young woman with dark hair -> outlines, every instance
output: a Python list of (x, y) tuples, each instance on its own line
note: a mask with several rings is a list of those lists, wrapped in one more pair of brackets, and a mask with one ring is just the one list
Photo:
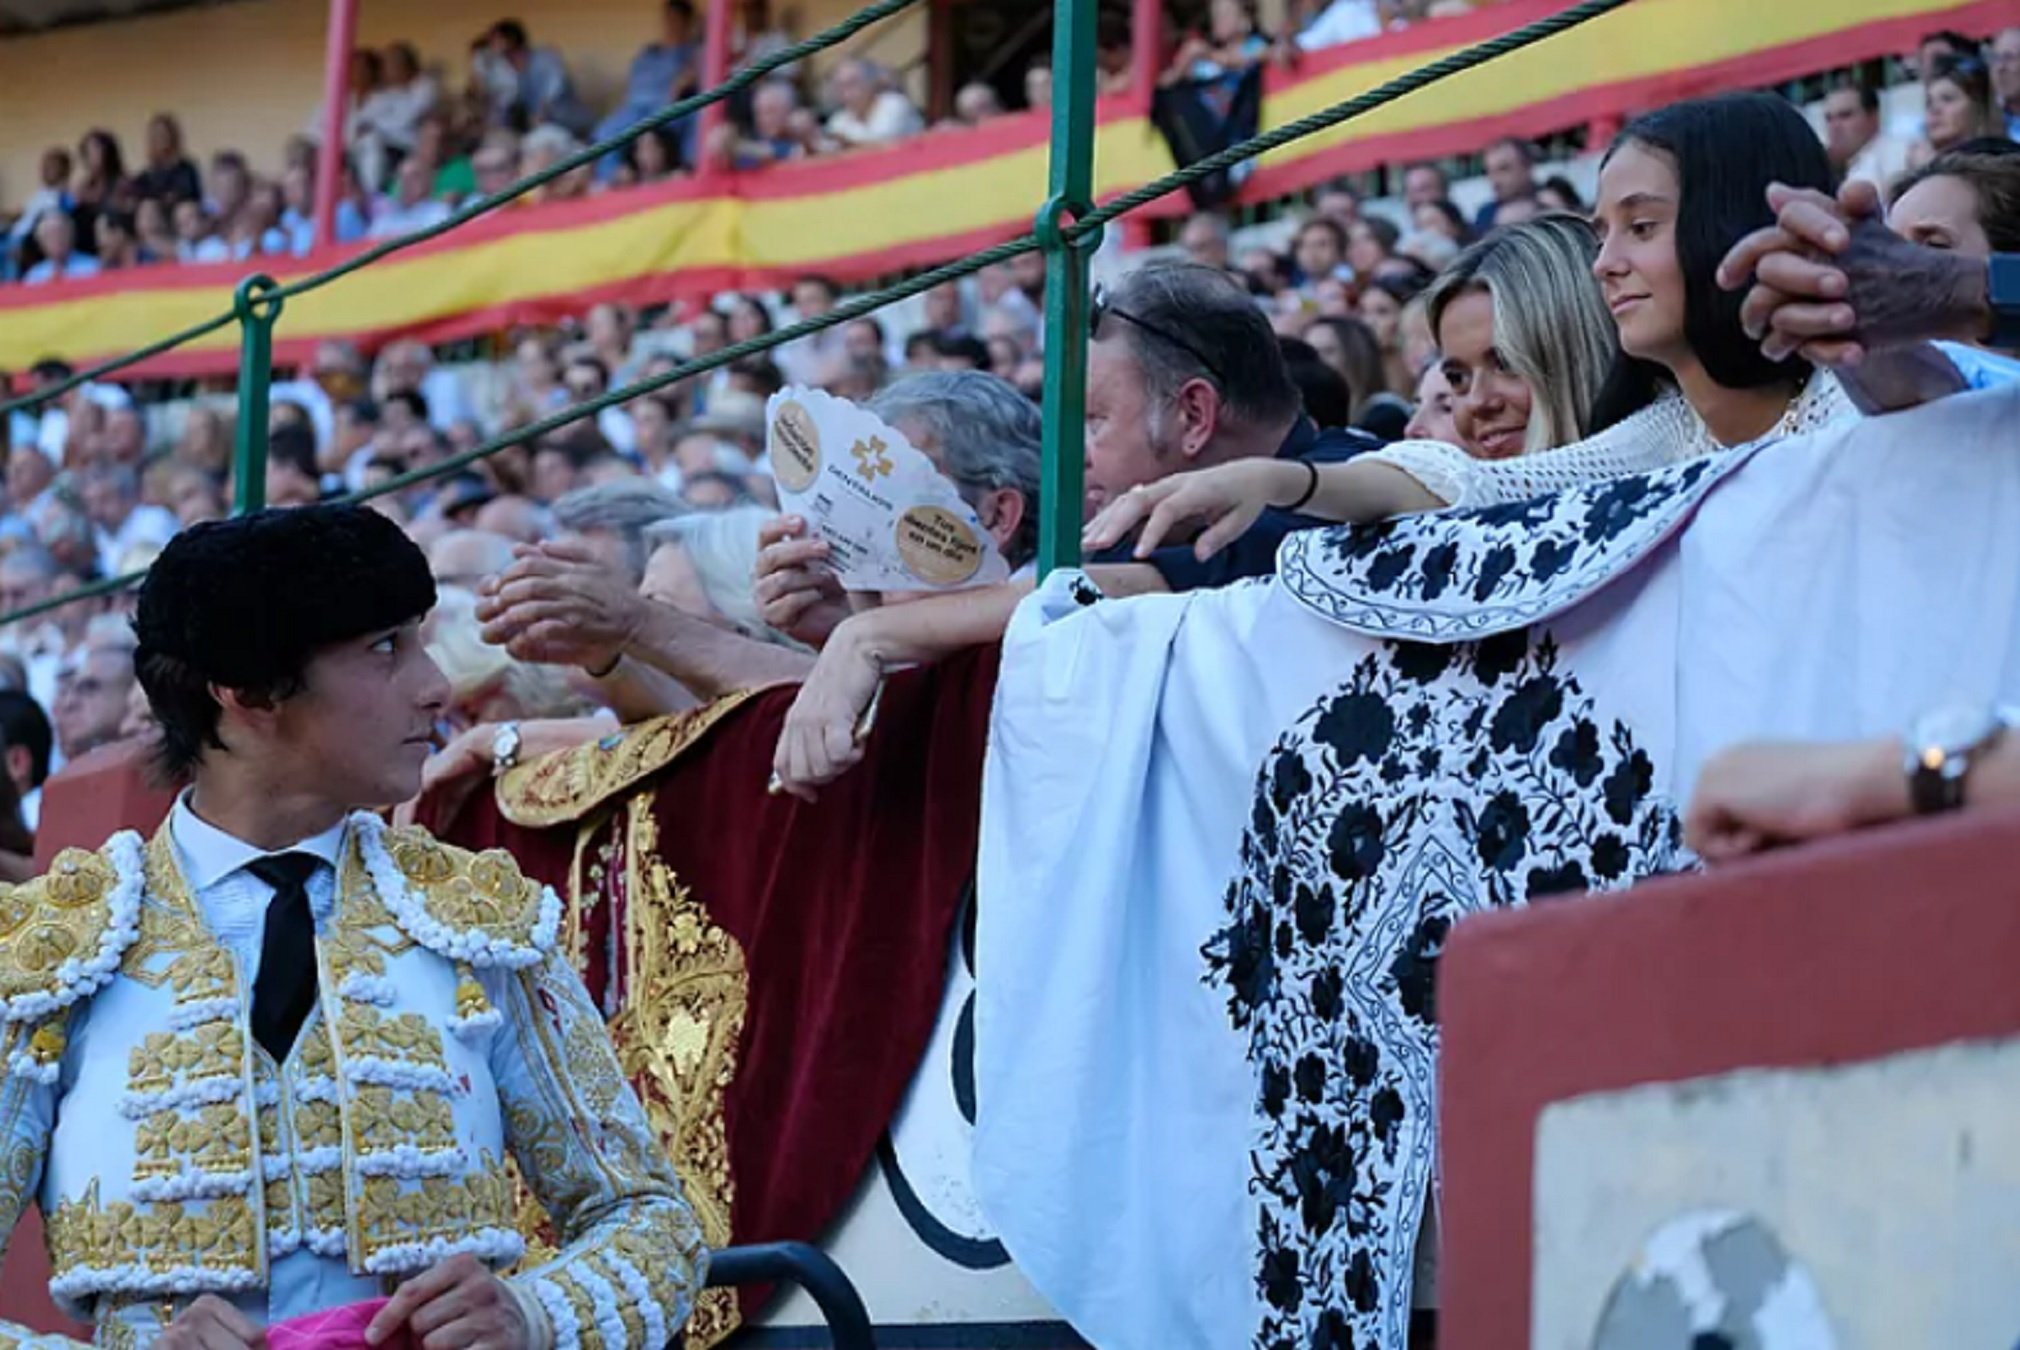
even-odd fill
[(1420, 511), (1514, 501), (1666, 465), (1759, 439), (1808, 431), (1857, 413), (1836, 379), (1796, 362), (1770, 362), (1741, 328), (1739, 297), (1717, 286), (1717, 265), (1734, 242), (1773, 220), (1766, 193), (1772, 182), (1830, 191), (1833, 175), (1821, 145), (1801, 114), (1779, 97), (1749, 94), (1679, 104), (1636, 120), (1616, 140), (1602, 168), (1595, 221), (1603, 244), (1593, 268), (1618, 331), (1620, 353), (1584, 423), (1595, 432), (1580, 441), (1505, 460), (1474, 460), (1454, 446), (1412, 441), (1321, 469), (1315, 486), (1302, 468), (1248, 461), (1164, 480), (1111, 505), (1088, 529), (1089, 546), (1105, 547), (1145, 521), (1140, 546), (1153, 547), (1182, 520), (1213, 520), (1215, 537), (1236, 533), (1272, 502), (1304, 499), (1299, 510), (1328, 520), (1365, 521)]

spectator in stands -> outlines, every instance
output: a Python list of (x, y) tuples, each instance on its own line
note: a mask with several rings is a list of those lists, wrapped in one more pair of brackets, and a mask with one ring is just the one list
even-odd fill
[(803, 156), (818, 141), (819, 127), (811, 114), (801, 107), (797, 89), (787, 80), (773, 76), (760, 83), (752, 95), (748, 132), (730, 121), (722, 125), (711, 148), (716, 160), (737, 169), (750, 169)]
[(1431, 440), (1446, 444), (1461, 444), (1455, 417), (1455, 400), (1441, 362), (1434, 360), (1426, 365), (1416, 387), (1416, 407), (1404, 431), (1405, 439)]
[(230, 463), (231, 449), (231, 424), (225, 415), (214, 407), (194, 406), (188, 409), (172, 455), (177, 461), (211, 475), (221, 475)]
[(312, 504), (321, 499), (321, 476), (317, 468), (315, 436), (309, 426), (285, 425), (270, 430), (265, 485), (266, 506), (275, 508), (294, 507)]
[(1320, 281), (1354, 275), (1346, 262), (1348, 242), (1346, 233), (1334, 220), (1315, 216), (1300, 226), (1293, 242), (1293, 258), (1297, 285), (1307, 292)]
[(1485, 152), (1485, 169), (1493, 194), (1493, 198), (1480, 209), (1473, 223), (1474, 232), (1483, 234), (1501, 223), (1517, 223), (1513, 220), (1503, 221), (1500, 217), (1501, 210), (1511, 203), (1533, 202), (1537, 188), (1534, 173), (1536, 154), (1534, 146), (1520, 138), (1504, 137), (1490, 145)]
[(57, 749), (67, 764), (117, 739), (124, 719), (134, 678), (133, 663), (134, 639), (121, 620), (114, 620), (114, 628), (95, 628), (82, 647), (58, 677), (57, 692), (51, 715)]
[(443, 432), (472, 415), (455, 372), (437, 366), (433, 353), (425, 343), (404, 338), (387, 344), (379, 353), (371, 378), (372, 397), (381, 402), (399, 392), (416, 392), (424, 398), (429, 424)]
[(209, 176), (210, 198), (205, 204), (207, 213), (220, 229), (228, 228), (249, 199), (252, 186), (252, 177), (244, 156), (235, 150), (223, 150), (212, 156)]
[(304, 166), (289, 166), (283, 173), (280, 185), (283, 201), (278, 227), (286, 239), (288, 251), (296, 256), (306, 255), (315, 245), (314, 171)]
[(1968, 35), (1952, 30), (1940, 30), (1922, 36), (1913, 54), (1905, 58), (1905, 62), (1924, 85), (1923, 98), (1914, 100), (1912, 107), (1905, 106), (1887, 129), (1895, 136), (1909, 145), (1919, 144), (1926, 136), (1923, 105), (1926, 99), (1926, 87), (1939, 61), (1982, 57), (1978, 43)]
[(61, 147), (53, 147), (44, 151), (40, 165), (40, 186), (29, 198), (8, 231), (8, 252), (25, 268), (41, 258), (40, 248), (35, 242), (36, 231), (41, 219), (50, 214), (69, 215), (74, 203), (70, 193), (72, 162), (69, 152)]
[(1417, 372), (1404, 357), (1401, 322), (1404, 309), (1422, 289), (1413, 282), (1399, 278), (1377, 276), (1361, 290), (1357, 305), (1357, 314), (1373, 333), (1383, 355), (1384, 387), (1390, 393), (1407, 395), (1415, 385)]
[(1349, 229), (1347, 261), (1356, 277), (1373, 277), (1385, 262), (1394, 256), (1401, 233), (1389, 219), (1379, 216), (1366, 216)]
[(76, 251), (77, 226), (71, 216), (58, 212), (45, 212), (37, 223), (35, 237), (43, 258), (24, 273), (23, 280), (30, 285), (54, 281), (87, 278), (98, 274), (101, 268), (97, 259)]
[(292, 242), (286, 232), (279, 227), (285, 207), (283, 195), (277, 185), (260, 181), (253, 186), (245, 205), (229, 224), (223, 238), (232, 260), (239, 261), (261, 255), (284, 255), (291, 252)]
[(1990, 46), (1992, 78), (1995, 98), (2005, 121), (2005, 133), (2009, 138), (2020, 139), (2020, 27), (2009, 27), (1996, 34)]
[(882, 72), (864, 59), (852, 57), (838, 62), (829, 81), (831, 101), (835, 109), (824, 123), (823, 148), (835, 150), (887, 144), (918, 133), (924, 126), (918, 110), (904, 94), (888, 85)]
[[(571, 353), (563, 367), (562, 382), (570, 405), (577, 405), (601, 396), (611, 388), (608, 368), (591, 350), (577, 349)], [(635, 436), (629, 415), (621, 408), (613, 407), (602, 410), (597, 416), (595, 424), (598, 432), (609, 446), (626, 455), (632, 454), (635, 446)]]
[[(665, 0), (661, 15), (661, 31), (657, 40), (642, 47), (632, 59), (622, 100), (595, 128), (593, 138), (600, 141), (616, 134), (697, 90), (700, 54), (693, 37), (695, 12), (690, 0)], [(683, 146), (680, 158), (692, 159), (691, 120), (672, 130)], [(617, 173), (621, 157), (612, 154), (599, 163), (597, 175), (607, 181)]]
[(1404, 175), (1404, 204), (1412, 212), (1423, 203), (1450, 199), (1450, 182), (1444, 170), (1434, 165), (1421, 164), (1409, 168)]
[(1201, 265), (1224, 270), (1230, 265), (1230, 228), (1224, 216), (1209, 211), (1192, 214), (1181, 229), (1178, 242), (1188, 261)]
[[(528, 176), (545, 171), (583, 148), (573, 135), (560, 126), (550, 124), (537, 127), (524, 138), (521, 144), (521, 172)], [(554, 179), (535, 191), (528, 200), (539, 202), (574, 200), (587, 196), (593, 187), (593, 166), (583, 165)]]
[(1053, 101), (1052, 74), (1048, 59), (1041, 57), (1027, 67), (1023, 83), (1025, 106), (1028, 110), (1050, 109)]
[(1910, 154), (1910, 167), (1920, 167), (1938, 154), (1955, 149), (1974, 139), (2005, 135), (2005, 118), (1994, 104), (1989, 72), (1983, 60), (1976, 56), (1937, 59), (1925, 82), (1925, 140)]
[(0, 690), (0, 744), (6, 747), (0, 753), (0, 762), (19, 799), (23, 820), (32, 831), (39, 826), (40, 793), (50, 771), (53, 732), (47, 716), (38, 702), (23, 689)]
[(230, 261), (229, 250), (223, 239), (218, 237), (213, 219), (202, 202), (186, 200), (175, 204), (173, 218), (177, 244), (176, 258), (182, 263), (207, 263)]
[(1874, 182), (1884, 193), (1906, 171), (1913, 146), (1882, 130), (1881, 103), (1878, 93), (1869, 86), (1847, 80), (1833, 88), (1826, 97), (1823, 110), (1826, 148), (1833, 167), (1845, 181), (1859, 179)]
[(1401, 17), (1401, 7), (1397, 0), (1332, 0), (1314, 15), (1308, 17), (1310, 6), (1301, 3), (1293, 8), (1294, 20), (1301, 26), (1294, 41), (1299, 49), (1309, 52), (1377, 36)]
[(1589, 212), (1581, 194), (1568, 179), (1560, 175), (1554, 175), (1540, 185), (1537, 192), (1537, 204), (1542, 210), (1563, 212), (1583, 216)]
[(675, 132), (661, 127), (640, 135), (628, 145), (619, 157), (619, 166), (609, 179), (600, 184), (600, 188), (629, 187), (662, 183), (674, 177), (680, 172), (683, 160), (678, 137)]
[(118, 141), (108, 130), (94, 129), (84, 135), (79, 144), (79, 168), (72, 194), (74, 201), (72, 213), (88, 238), (97, 215), (108, 209), (129, 208), (134, 200), (132, 185), (125, 172), (123, 154)]
[[(66, 617), (59, 610), (0, 629), (0, 652), (22, 660), (30, 692), (42, 703), (53, 702), (58, 669), (68, 646), (63, 624)], [(55, 558), (37, 543), (28, 539), (0, 556), (0, 612), (12, 612), (53, 599), (63, 570)], [(38, 451), (26, 447), (18, 449), (7, 465), (11, 496), (17, 460), (25, 456), (47, 463)], [(26, 511), (25, 499), (15, 496), (16, 512)]]
[(1441, 235), (1457, 246), (1462, 247), (1471, 241), (1472, 233), (1463, 215), (1452, 201), (1443, 198), (1417, 204), (1412, 211), (1412, 220), (1416, 233)]
[(411, 154), (417, 145), (423, 120), (436, 109), (441, 94), (435, 80), (422, 69), (418, 53), (410, 43), (398, 42), (387, 48), (380, 60), (381, 78), (356, 109), (354, 137), (369, 136), (377, 141), (390, 161)]
[(593, 559), (625, 579), (628, 589), (635, 590), (643, 576), (649, 550), (644, 537), (647, 527), (686, 514), (689, 509), (676, 493), (650, 480), (635, 477), (625, 481), (574, 490), (554, 501), (553, 514), (556, 541), (582, 544)]
[(179, 241), (170, 220), (169, 212), (160, 199), (144, 198), (138, 203), (133, 218), (134, 233), (143, 262), (149, 263), (177, 261), (179, 253)]
[(995, 88), (987, 83), (976, 81), (962, 86), (955, 95), (953, 120), (956, 125), (973, 127), (1003, 115), (1006, 111)]
[(148, 121), (146, 163), (134, 178), (133, 193), (141, 201), (153, 200), (169, 206), (183, 200), (201, 200), (203, 195), (197, 167), (185, 152), (180, 124), (172, 114), (161, 112), (153, 115)]
[(491, 196), (503, 191), (519, 178), (520, 140), (516, 134), (507, 130), (495, 130), (487, 132), (471, 159), (471, 166), (477, 194)]
[(110, 577), (131, 570), (130, 559), (137, 550), (159, 551), (175, 534), (179, 527), (175, 515), (162, 506), (143, 504), (140, 499), (140, 477), (132, 464), (108, 463), (91, 469), (82, 482), (82, 502), (95, 530), (99, 572)]
[(1369, 326), (1357, 319), (1345, 317), (1321, 317), (1306, 328), (1305, 340), (1318, 358), (1339, 375), (1347, 390), (1346, 416), (1336, 426), (1359, 426), (1372, 400), (1388, 392), (1381, 345)]
[(595, 121), (574, 90), (572, 79), (560, 54), (552, 48), (532, 48), (524, 24), (508, 18), (494, 25), (487, 36), (487, 44), (500, 72), (502, 89), (491, 91), (495, 123), (522, 129), (554, 124), (578, 138), (591, 132)]
[(1321, 431), (1345, 428), (1350, 417), (1350, 392), (1346, 382), (1334, 367), (1322, 359), (1310, 343), (1300, 338), (1281, 336), (1278, 341), (1290, 377), (1298, 389), (1304, 412)]
[(1360, 202), (1358, 194), (1344, 185), (1335, 184), (1320, 189), (1314, 197), (1314, 210), (1318, 216), (1332, 220), (1344, 230), (1350, 230), (1360, 218)]
[(452, 213), (448, 204), (432, 196), (434, 167), (411, 155), (402, 162), (396, 173), (394, 192), (378, 203), (368, 235), (372, 238), (387, 238), (400, 236), (438, 224)]
[(427, 550), (430, 568), (438, 587), (456, 587), (474, 591), (491, 578), (501, 574), (510, 567), (513, 560), (513, 541), (502, 536), (478, 529), (456, 529), (442, 535)]
[(176, 463), (167, 478), (163, 504), (173, 513), (179, 527), (184, 528), (203, 521), (223, 518), (226, 514), (223, 489), (218, 477), (188, 465)]
[(142, 248), (136, 234), (132, 215), (123, 211), (106, 211), (97, 216), (95, 232), (95, 255), (101, 271), (127, 270), (155, 260)]

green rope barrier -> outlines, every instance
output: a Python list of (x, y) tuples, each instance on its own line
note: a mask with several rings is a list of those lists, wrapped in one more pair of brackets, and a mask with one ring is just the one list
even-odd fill
[[(798, 322), (583, 401), (436, 464), (406, 473), (339, 501), (362, 502), (453, 474), (477, 462), (676, 383), (867, 315), (886, 306), (1041, 248), (1035, 234), (1026, 234), (890, 286), (842, 302), (827, 314)], [(1117, 217), (1241, 161), (1374, 110), (1433, 83), (1502, 57), (1624, 6), (1634, 0), (1583, 0), (1577, 5), (1502, 36), (1455, 53), (1361, 95), (1231, 147), (1133, 191), (1065, 226), (1064, 233), (1074, 240), (1089, 236)], [(136, 572), (90, 584), (66, 595), (0, 615), (0, 627), (81, 600), (115, 592), (139, 581), (146, 573)], [(915, 0), (885, 0), (900, 6)]]
[[(742, 92), (776, 70), (845, 41), (872, 25), (917, 3), (921, 0), (878, 0), (824, 31), (739, 69), (718, 86), (683, 99), (491, 195), (472, 202), (436, 224), (382, 242), (337, 265), (262, 294), (257, 302), (268, 306), (317, 290), (398, 252), (435, 239), (633, 143), (641, 137)], [(235, 309), (165, 337), (131, 353), (94, 365), (48, 388), (0, 404), (0, 417), (47, 403), (91, 381), (129, 367), (227, 327), (239, 318)]]

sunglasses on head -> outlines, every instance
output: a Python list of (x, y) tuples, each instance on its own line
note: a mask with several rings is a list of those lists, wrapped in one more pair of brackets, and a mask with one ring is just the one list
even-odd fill
[(1099, 338), (1103, 318), (1111, 315), (1192, 356), (1224, 390), (1229, 383), (1221, 370), (1196, 345), (1166, 328), (1112, 305), (1105, 285), (1096, 285), (1090, 296), (1089, 338)]

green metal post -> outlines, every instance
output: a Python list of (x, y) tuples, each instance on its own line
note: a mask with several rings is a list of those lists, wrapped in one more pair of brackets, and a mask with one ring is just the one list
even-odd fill
[(233, 460), (233, 514), (244, 514), (261, 509), (265, 503), (270, 387), (272, 379), (272, 334), (281, 310), (281, 301), (266, 301), (264, 297), (279, 286), (272, 277), (260, 273), (244, 279), (234, 292), (234, 310), (241, 328), (241, 357), (238, 385), (238, 411)]
[(1092, 189), (1097, 0), (1055, 0), (1049, 196), (1034, 226), (1046, 257), (1045, 376), (1040, 574), (1078, 563), (1082, 523), (1085, 390), (1088, 328), (1088, 257), (1098, 242), (1098, 232), (1077, 241), (1067, 239), (1063, 227), (1092, 208)]

